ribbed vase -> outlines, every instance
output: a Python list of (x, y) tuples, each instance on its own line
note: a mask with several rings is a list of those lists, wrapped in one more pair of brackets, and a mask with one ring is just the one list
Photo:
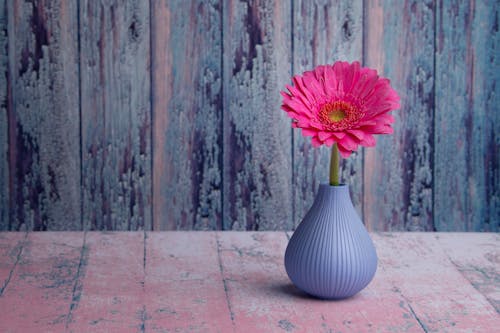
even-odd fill
[(334, 186), (327, 184), (321, 184), (312, 206), (292, 236), (288, 244), (285, 255), (285, 267), (288, 275), (294, 284), (300, 289), (311, 295), (321, 298), (330, 299), (340, 299), (352, 296), (360, 291), (368, 285), (374, 276), (378, 261), (374, 245), (366, 229), (354, 208), (346, 185)]

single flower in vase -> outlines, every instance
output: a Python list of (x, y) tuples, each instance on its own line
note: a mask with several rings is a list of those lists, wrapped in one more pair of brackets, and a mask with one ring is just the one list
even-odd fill
[(332, 147), (330, 167), (330, 184), (321, 184), (312, 206), (290, 239), (285, 255), (285, 267), (290, 278), (295, 285), (310, 294), (322, 298), (334, 299), (350, 297), (366, 287), (376, 272), (377, 258), (374, 246), (363, 224), (352, 205), (347, 186), (339, 183), (339, 154), (346, 159), (361, 146), (372, 147), (376, 143), (374, 134), (389, 134), (393, 132), (391, 124), (395, 121), (390, 112), (400, 107), (398, 94), (392, 88), (388, 79), (379, 76), (376, 70), (360, 66), (359, 62), (350, 63), (338, 61), (332, 65), (323, 65), (293, 77), (293, 85), (287, 85), (288, 92), (281, 92), (283, 99), (282, 109), (292, 118), (292, 127), (301, 129), (303, 135), (312, 137), (312, 145), (316, 147), (323, 145)]

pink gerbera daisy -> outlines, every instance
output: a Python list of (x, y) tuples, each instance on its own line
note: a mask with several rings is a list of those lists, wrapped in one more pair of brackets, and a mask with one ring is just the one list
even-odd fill
[(318, 66), (314, 70), (304, 72), (302, 76), (297, 75), (293, 77), (293, 85), (287, 85), (288, 92), (281, 92), (283, 99), (282, 109), (293, 119), (292, 127), (301, 128), (304, 136), (311, 136), (313, 146), (337, 144), (339, 152), (343, 157), (347, 157), (360, 146), (375, 146), (374, 134), (388, 134), (393, 132), (391, 125), (394, 119), (390, 112), (400, 107), (398, 94), (391, 88), (389, 80), (378, 75), (376, 70), (359, 66), (359, 62), (348, 63), (339, 61), (331, 65)]

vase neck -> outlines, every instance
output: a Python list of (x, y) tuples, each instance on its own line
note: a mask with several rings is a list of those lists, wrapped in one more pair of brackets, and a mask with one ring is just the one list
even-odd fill
[(316, 201), (334, 201), (343, 204), (353, 205), (350, 197), (348, 185), (342, 185), (334, 186), (327, 184), (320, 184), (316, 197)]

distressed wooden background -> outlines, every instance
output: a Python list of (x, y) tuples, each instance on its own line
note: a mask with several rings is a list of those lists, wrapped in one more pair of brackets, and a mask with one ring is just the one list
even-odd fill
[(308, 209), (318, 184), (327, 180), (329, 149), (312, 149), (309, 140), (290, 128), (290, 121), (280, 109), (280, 91), (290, 80), (291, 75), (336, 60), (359, 60), (390, 78), (402, 97), (402, 109), (396, 113), (395, 134), (378, 138), (377, 148), (362, 149), (343, 163), (343, 180), (350, 185), (353, 201), (370, 230), (499, 231), (500, 215), (500, 66), (499, 3), (495, 0), (470, 1), (390, 0), (252, 0), (171, 0), (45, 1), (0, 0), (0, 230), (115, 230), (218, 229), (257, 230), (294, 229)]

